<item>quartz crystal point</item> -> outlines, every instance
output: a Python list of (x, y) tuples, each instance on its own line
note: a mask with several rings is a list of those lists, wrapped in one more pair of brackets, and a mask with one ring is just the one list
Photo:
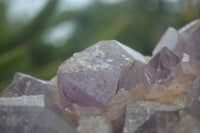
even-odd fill
[(169, 49), (173, 51), (173, 50), (177, 49), (176, 46), (181, 45), (183, 43), (181, 37), (178, 32), (177, 30), (172, 27), (169, 27), (160, 40), (159, 43), (158, 43), (153, 51), (153, 55), (157, 54), (163, 47), (167, 47)]
[(46, 100), (44, 96), (42, 95), (37, 95), (33, 96), (27, 96), (15, 97), (7, 98), (1, 97), (0, 100), (0, 132), (3, 133), (75, 133), (76, 131), (75, 126), (68, 120), (63, 118), (63, 117), (61, 112), (63, 111), (56, 109), (52, 109), (52, 107), (55, 107), (50, 101)]
[(172, 52), (167, 48), (165, 47), (163, 48), (162, 48), (160, 52), (153, 57), (149, 62), (149, 63), (144, 66), (144, 79), (147, 83), (152, 84), (163, 84), (168, 85), (172, 79), (176, 76), (176, 69), (177, 65), (179, 62), (179, 58)]
[(174, 123), (178, 122), (179, 119), (178, 114), (178, 108), (174, 106), (171, 106), (154, 102), (144, 102), (140, 101), (129, 105), (127, 106), (126, 115), (125, 125), (123, 131), (123, 133), (167, 133), (171, 132), (171, 129), (174, 124)]
[(163, 47), (167, 47), (172, 51), (180, 58), (181, 58), (183, 53), (186, 53), (190, 55), (196, 59), (200, 62), (200, 36), (199, 31), (200, 33), (200, 20), (195, 20), (178, 31), (177, 30), (173, 28), (169, 28), (163, 36), (155, 48), (153, 52), (153, 55), (157, 54)]
[(33, 77), (25, 74), (20, 73), (16, 73), (11, 84), (5, 89), (4, 90), (1, 94), (1, 96), (10, 97), (26, 95), (44, 95), (48, 98), (52, 99), (56, 97), (57, 93), (57, 88), (51, 85), (47, 84), (47, 82)]
[(80, 133), (113, 133), (112, 128), (112, 126), (110, 122), (103, 116), (86, 116), (88, 117), (84, 117), (79, 120), (79, 125), (77, 129), (77, 132)]
[(200, 64), (194, 59), (188, 55), (186, 54), (184, 54), (182, 59), (177, 66), (177, 73), (175, 77), (173, 78), (168, 86), (159, 84), (148, 84), (150, 85), (144, 84), (140, 84), (136, 86), (136, 88), (131, 89), (130, 92), (134, 99), (137, 100), (144, 100), (161, 102), (162, 103), (175, 105), (181, 107), (185, 107), (187, 106), (188, 98), (188, 93), (185, 91), (189, 91), (192, 89), (186, 89), (193, 81), (200, 72)]
[[(75, 103), (81, 106), (87, 106), (104, 107), (108, 102), (115, 94), (119, 87), (119, 86), (123, 88), (128, 89), (136, 85), (136, 83), (142, 81), (136, 76), (138, 71), (139, 73), (145, 62), (143, 55), (116, 41), (112, 40), (113, 41), (101, 41), (94, 45), (79, 53), (75, 53), (72, 57), (65, 61), (60, 67), (58, 73), (57, 81), (61, 102), (65, 107), (71, 107), (71, 103)], [(133, 81), (133, 82), (125, 81), (120, 82), (120, 77), (133, 77), (130, 79), (125, 79)], [(131, 73), (136, 75), (134, 76), (127, 75), (128, 71), (134, 71)], [(125, 67), (130, 70), (123, 72)], [(126, 67), (131, 64), (133, 65), (130, 67)], [(135, 83), (133, 80), (137, 81)]]

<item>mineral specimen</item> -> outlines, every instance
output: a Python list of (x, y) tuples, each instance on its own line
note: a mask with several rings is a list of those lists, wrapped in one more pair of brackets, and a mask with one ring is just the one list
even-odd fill
[(190, 55), (196, 59), (200, 62), (200, 51), (199, 53), (200, 47), (200, 33), (199, 35), (200, 29), (200, 20), (196, 20), (187, 25), (178, 31), (177, 30), (173, 28), (169, 28), (163, 36), (160, 41), (156, 47), (153, 52), (153, 56), (154, 55), (160, 51), (163, 47), (167, 47), (172, 51), (180, 58), (181, 58), (183, 53), (186, 53)]
[(106, 106), (105, 110), (105, 114), (106, 116), (112, 123), (114, 133), (121, 133), (124, 125), (125, 113), (125, 109), (127, 104), (133, 102), (133, 98), (132, 98), (130, 93), (127, 91), (123, 89), (120, 89), (115, 96), (112, 97), (112, 98)]
[(75, 133), (76, 131), (75, 126), (68, 120), (62, 118), (62, 114), (56, 108), (57, 112), (54, 112), (51, 107), (53, 106), (51, 104), (48, 100), (46, 101), (44, 96), (40, 95), (36, 95), (34, 96), (26, 96), (7, 98), (0, 98), (0, 129), (1, 133)]
[(171, 130), (174, 125), (174, 123), (178, 122), (179, 119), (178, 114), (178, 108), (174, 106), (171, 106), (163, 104), (151, 102), (144, 102), (140, 101), (142, 102), (138, 102), (128, 105), (126, 113), (126, 117), (124, 129), (123, 128), (123, 133), (167, 133), (171, 132)]
[(185, 53), (183, 53), (183, 57), (181, 61), (181, 65), (183, 72), (189, 75), (195, 76), (195, 77), (199, 75), (200, 73), (200, 65), (197, 61), (197, 60)]
[(3, 133), (30, 133), (36, 132), (39, 133), (47, 132), (54, 133), (126, 133), (200, 133), (200, 76), (200, 33), (200, 20), (197, 20), (177, 31), (175, 28), (169, 28), (163, 36), (153, 52), (153, 57), (144, 56), (128, 47), (114, 40), (108, 41), (101, 41), (94, 45), (79, 53), (76, 53), (59, 67), (58, 73), (49, 81), (43, 81), (25, 74), (20, 73), (16, 73), (12, 82), (0, 95), (0, 132)]
[(5, 89), (4, 90), (1, 94), (1, 96), (8, 97), (20, 96), (25, 95), (44, 95), (48, 98), (52, 99), (56, 97), (57, 95), (57, 88), (48, 84), (47, 82), (33, 77), (25, 74), (20, 73), (16, 73), (11, 84)]
[[(98, 43), (79, 53), (75, 53), (72, 57), (64, 62), (60, 67), (58, 73), (58, 78), (57, 80), (59, 92), (62, 104), (66, 107), (70, 107), (72, 102), (78, 104), (82, 106), (87, 106), (104, 107), (108, 102), (115, 94), (119, 88), (119, 86), (126, 89), (129, 89), (137, 84), (137, 82), (141, 82), (139, 75), (137, 78), (137, 73), (141, 71), (142, 66), (145, 62), (144, 57), (139, 53), (120, 43), (116, 41), (112, 40), (113, 41), (102, 41)], [(127, 77), (131, 77), (128, 82), (120, 82), (121, 78)], [(127, 76), (127, 72), (134, 71), (134, 76)], [(128, 71), (122, 72), (124, 67), (127, 67)], [(131, 65), (131, 68), (126, 66)], [(123, 85), (119, 84), (123, 83)]]
[[(156, 46), (152, 53), (153, 53), (153, 55), (157, 54), (163, 47), (167, 47), (168, 49), (172, 51), (176, 51), (177, 50), (177, 46), (182, 45), (183, 41), (182, 37), (180, 35), (177, 30), (172, 27), (169, 27), (165, 33), (162, 37), (158, 44)], [(180, 55), (181, 57), (182, 51), (177, 55)], [(178, 53), (174, 53), (176, 54)]]
[(200, 132), (200, 124), (198, 120), (194, 118), (186, 111), (179, 108), (175, 106), (167, 105), (154, 102), (147, 102), (141, 101), (128, 105), (127, 109), (125, 125), (123, 131), (123, 133), (196, 133)]
[(176, 76), (176, 69), (177, 65), (179, 62), (179, 58), (172, 52), (167, 48), (165, 47), (161, 49), (161, 51), (150, 60), (149, 63), (144, 66), (144, 73), (145, 81), (150, 84), (164, 84), (168, 85), (172, 79)]
[[(199, 53), (200, 47), (200, 20), (195, 20), (197, 21), (194, 21), (187, 25), (181, 29), (179, 30), (179, 34), (181, 34), (182, 35), (184, 39), (184, 43), (181, 44), (183, 45), (178, 46), (180, 52), (181, 51), (182, 53), (186, 53), (190, 55), (196, 59), (197, 59), (199, 63), (200, 61), (200, 51)], [(177, 51), (178, 53), (178, 48)], [(176, 52), (175, 50), (174, 52)]]

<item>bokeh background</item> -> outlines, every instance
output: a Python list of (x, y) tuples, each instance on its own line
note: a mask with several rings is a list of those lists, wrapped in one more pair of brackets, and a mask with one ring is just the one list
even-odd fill
[(80, 51), (101, 40), (106, 40), (115, 39), (139, 51), (145, 55), (151, 55), (152, 50), (158, 42), (161, 37), (169, 26), (175, 27), (177, 29), (192, 21), (200, 17), (200, 4), (199, 0), (0, 0), (0, 91), (10, 83), (15, 72), (21, 72), (29, 74), (45, 80), (49, 80), (56, 74), (58, 67), (63, 61), (71, 56), (75, 52)]

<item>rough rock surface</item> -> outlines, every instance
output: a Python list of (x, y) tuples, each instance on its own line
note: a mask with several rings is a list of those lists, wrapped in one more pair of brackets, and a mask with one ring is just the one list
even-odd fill
[(180, 109), (175, 106), (171, 106), (159, 103), (153, 102), (144, 102), (140, 101), (142, 102), (138, 102), (128, 105), (126, 112), (125, 127), (124, 125), (123, 133), (166, 133), (171, 132), (172, 126), (174, 126), (173, 124), (177, 122), (179, 120), (178, 115), (178, 110)]
[(79, 127), (77, 128), (77, 132), (80, 133), (113, 133), (111, 123), (103, 116), (87, 116), (89, 117), (84, 117), (79, 120)]

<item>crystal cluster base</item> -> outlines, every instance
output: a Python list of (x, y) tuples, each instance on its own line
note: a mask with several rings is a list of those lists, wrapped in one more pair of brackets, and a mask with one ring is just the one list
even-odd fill
[(76, 53), (60, 65), (57, 75), (49, 81), (44, 81), (22, 73), (16, 73), (11, 84), (0, 93), (0, 132), (3, 133), (47, 133), (141, 133), (200, 133), (200, 52), (200, 20), (196, 20), (179, 30), (170, 27), (163, 36), (153, 51), (153, 56), (144, 56), (140, 53), (115, 40), (103, 41), (97, 43), (79, 53)]

